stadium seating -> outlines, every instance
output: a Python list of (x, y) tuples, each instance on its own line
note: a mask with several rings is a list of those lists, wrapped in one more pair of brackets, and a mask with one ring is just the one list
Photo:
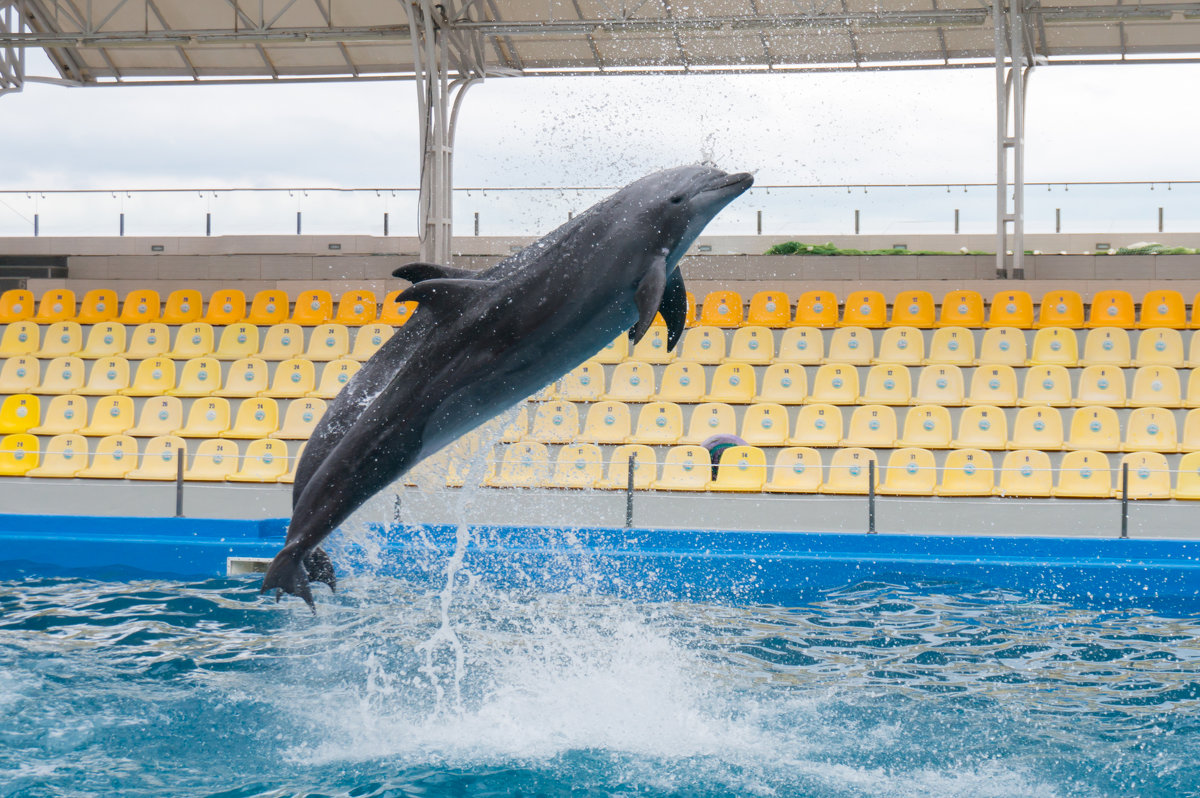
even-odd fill
[(203, 303), (201, 294), (198, 290), (190, 289), (180, 289), (170, 293), (165, 302), (158, 320), (167, 325), (182, 325), (198, 321), (203, 316)]
[(175, 431), (184, 426), (183, 405), (179, 398), (171, 396), (157, 396), (146, 400), (143, 404), (136, 425), (124, 433), (134, 437), (151, 437), (170, 436)]
[(316, 326), (311, 330), (307, 349), (304, 355), (305, 359), (316, 362), (326, 362), (344, 357), (350, 353), (350, 340), (348, 328), (344, 325), (336, 323), (324, 323)]
[(708, 325), (717, 327), (728, 328), (738, 327), (742, 324), (744, 317), (743, 298), (735, 291), (715, 291), (708, 294), (703, 301), (698, 321), (700, 325)]
[(788, 412), (784, 406), (773, 403), (758, 403), (747, 408), (742, 422), (741, 438), (753, 446), (782, 446), (787, 442), (789, 433)]
[(970, 392), (964, 401), (968, 405), (988, 405), (1004, 407), (1016, 406), (1018, 399), (1018, 387), (1016, 374), (1013, 368), (1007, 365), (990, 365), (976, 368), (972, 376)]
[(0, 434), (24, 433), (39, 425), (41, 416), (41, 403), (37, 396), (30, 394), (13, 394), (5, 397), (0, 402)]
[(297, 297), (292, 310), (290, 322), (304, 326), (315, 326), (329, 322), (333, 317), (333, 301), (330, 292), (322, 289), (309, 289), (301, 292)]
[(42, 393), (37, 389), (41, 383), (41, 370), (39, 358), (32, 356), (15, 356), (4, 359), (0, 367), (0, 394), (29, 393)]
[(1025, 449), (1008, 452), (1004, 457), (995, 494), (1000, 496), (1021, 497), (1048, 497), (1052, 495), (1053, 485), (1053, 474), (1049, 457), (1045, 452)]
[(925, 355), (924, 337), (919, 329), (909, 326), (895, 326), (881, 333), (879, 346), (873, 362), (877, 364), (889, 364), (909, 366), (922, 365)]
[(936, 327), (946, 327), (955, 326), (972, 328), (983, 327), (985, 319), (984, 302), (982, 297), (978, 292), (967, 290), (951, 291), (943, 297), (940, 314)]
[(749, 311), (745, 321), (746, 325), (759, 325), (770, 328), (787, 328), (791, 322), (791, 310), (789, 297), (785, 292), (768, 290), (757, 292), (752, 296), (749, 305)]
[(789, 444), (808, 447), (837, 447), (842, 440), (843, 428), (843, 416), (840, 408), (831, 404), (808, 404), (801, 408), (797, 414)]
[[(53, 359), (46, 365), (41, 382), (36, 389), (28, 391), (34, 393), (56, 395), (76, 392), (83, 387), (86, 370), (83, 359), (75, 357), (59, 357)], [(10, 359), (9, 363), (17, 361), (21, 359)]]
[(118, 322), (105, 322), (92, 325), (88, 334), (86, 344), (77, 354), (80, 358), (95, 359), (112, 356), (125, 355), (127, 348), (127, 331), (126, 326)]
[(978, 365), (1003, 365), (1019, 367), (1027, 364), (1027, 346), (1025, 334), (1022, 330), (1011, 327), (997, 327), (986, 330), (982, 338), (976, 360)]
[(866, 328), (880, 328), (886, 326), (887, 318), (887, 303), (882, 293), (874, 290), (856, 290), (847, 295), (843, 308), (843, 317), (840, 322), (840, 326), (856, 326)]
[(120, 304), (116, 292), (111, 289), (93, 289), (86, 292), (80, 301), (75, 320), (82, 325), (97, 324), (115, 321), (120, 313)]
[(710, 388), (706, 396), (706, 401), (736, 404), (744, 404), (752, 402), (757, 391), (755, 370), (749, 365), (738, 363), (725, 363), (716, 367), (713, 371)]
[(921, 405), (912, 408), (906, 413), (902, 434), (895, 444), (899, 447), (915, 447), (927, 449), (950, 449), (953, 431), (950, 413), (945, 407), (934, 405)]
[(170, 351), (170, 338), (169, 329), (164, 323), (158, 322), (139, 323), (130, 335), (125, 356), (129, 359), (134, 360), (160, 356), (164, 356)]
[(245, 398), (257, 396), (268, 389), (268, 367), (266, 362), (256, 357), (247, 357), (236, 361), (230, 365), (225, 385), (221, 388), (212, 392), (212, 395), (236, 398)]
[(1126, 403), (1126, 383), (1124, 371), (1118, 367), (1094, 365), (1083, 368), (1080, 374), (1073, 405), (1080, 407), (1093, 406), (1124, 407)]
[(887, 464), (883, 469), (883, 478), (877, 489), (878, 493), (885, 495), (910, 496), (927, 496), (935, 494), (937, 479), (937, 471), (935, 458), (931, 452), (921, 448), (902, 448), (894, 451), (890, 456)]
[(944, 326), (934, 332), (927, 355), (924, 362), (928, 364), (940, 364), (960, 366), (972, 366), (975, 362), (975, 344), (974, 337), (971, 331), (963, 327), (953, 326), (948, 327)]
[(1188, 325), (1184, 296), (1176, 290), (1151, 290), (1143, 296), (1141, 307), (1141, 313), (1137, 325), (1140, 329), (1163, 328), (1185, 329)]
[(842, 445), (870, 448), (893, 448), (898, 437), (896, 413), (893, 408), (881, 405), (863, 405), (855, 408), (851, 416), (847, 432)]
[(359, 361), (343, 358), (326, 363), (322, 369), (319, 381), (314, 389), (306, 394), (310, 397), (326, 399), (333, 399), (349, 382), (362, 366)]
[(93, 408), (90, 423), (79, 430), (79, 434), (89, 437), (99, 437), (117, 435), (123, 435), (135, 425), (134, 402), (129, 396), (105, 396), (96, 401)]
[(38, 438), (30, 433), (12, 433), (0, 438), (0, 476), (24, 476), (31, 470), (38, 467), (40, 458)]
[(1041, 365), (1029, 368), (1026, 372), (1022, 393), (1017, 403), (1020, 406), (1048, 405), (1054, 407), (1063, 407), (1070, 406), (1073, 400), (1070, 375), (1067, 369), (1060, 365)]
[(210, 296), (206, 312), (202, 318), (203, 322), (216, 326), (222, 326), (234, 324), (243, 320), (246, 315), (246, 298), (244, 292), (238, 289), (219, 289)]
[[(875, 462), (878, 469), (876, 453), (868, 449), (855, 447), (838, 449), (832, 455), (826, 473), (826, 478), (818, 492), (825, 494), (867, 494), (870, 490), (869, 480), (870, 474), (870, 463)], [(876, 483), (879, 475), (876, 473)]]
[(594, 444), (585, 443), (563, 446), (558, 453), (554, 472), (549, 482), (550, 487), (588, 489), (593, 488), (603, 477), (602, 451)]
[(189, 467), (185, 470), (184, 479), (190, 481), (223, 482), (238, 469), (240, 458), (240, 448), (237, 442), (228, 440), (202, 440), (198, 446)]
[(336, 323), (348, 326), (360, 326), (372, 323), (377, 318), (378, 312), (377, 301), (373, 292), (366, 290), (353, 290), (345, 293), (340, 297), (334, 319)]
[(61, 356), (77, 355), (83, 348), (82, 327), (75, 321), (58, 321), (47, 326), (41, 345), (37, 352), (38, 356), (45, 358), (51, 358)]
[(1006, 446), (1008, 438), (1007, 417), (1002, 409), (992, 406), (974, 406), (965, 408), (960, 417), (957, 435), (952, 442), (952, 446), (957, 449), (1003, 450)]
[(0, 357), (9, 357), (23, 355), (32, 355), (39, 351), (40, 341), (40, 326), (31, 321), (21, 321), (8, 324), (4, 329), (3, 335), (0, 335)]
[(260, 333), (257, 325), (241, 322), (223, 327), (213, 356), (220, 360), (236, 360), (257, 355), (260, 347)]
[(74, 319), (76, 314), (76, 300), (74, 292), (68, 289), (53, 289), (44, 292), (38, 304), (38, 308), (33, 320), (41, 324), (46, 324)]
[(310, 398), (290, 402), (279, 430), (270, 434), (272, 438), (300, 440), (307, 440), (325, 412), (327, 406), (324, 400), (317, 398)]
[(711, 480), (712, 470), (709, 452), (699, 445), (682, 445), (669, 448), (662, 461), (661, 477), (650, 484), (653, 490), (687, 491), (706, 491)]
[(313, 362), (302, 358), (292, 358), (281, 362), (276, 367), (271, 386), (266, 395), (276, 398), (298, 398), (306, 396), (315, 389), (315, 368)]
[(684, 437), (684, 442), (688, 444), (699, 444), (711, 436), (718, 434), (737, 434), (736, 416), (732, 407), (722, 403), (703, 403), (694, 408), (690, 417), (687, 432)]
[(381, 304), (378, 321), (385, 324), (396, 326), (404, 326), (412, 317), (419, 303), (409, 300), (400, 301), (403, 291), (394, 291), (388, 293)]
[(629, 354), (629, 340), (627, 335), (622, 333), (602, 349), (592, 358), (595, 362), (606, 365), (613, 365), (621, 362), (627, 358)]
[(767, 480), (767, 467), (765, 451), (754, 446), (733, 446), (721, 452), (716, 478), (709, 485), (710, 490), (722, 492), (761, 492)]
[(213, 355), (215, 347), (215, 334), (212, 326), (203, 322), (192, 322), (179, 327), (174, 340), (174, 344), (167, 356), (177, 360), (206, 357)]
[(991, 301), (990, 310), (987, 320), (983, 326), (990, 328), (1003, 327), (1013, 327), (1023, 329), (1028, 329), (1034, 327), (1034, 305), (1032, 297), (1026, 291), (1014, 290), (1000, 292), (994, 295)]
[(174, 361), (168, 358), (150, 358), (139, 362), (130, 386), (119, 391), (119, 393), (129, 396), (147, 397), (168, 394), (176, 387), (176, 365)]
[(1078, 364), (1078, 341), (1074, 330), (1062, 327), (1045, 327), (1036, 332), (1029, 356), (1029, 364), (1034, 365), (1059, 365), (1072, 368)]
[(819, 367), (813, 378), (808, 401), (814, 403), (841, 405), (855, 405), (859, 395), (859, 381), (857, 368), (842, 364), (827, 364)]
[(375, 323), (361, 326), (355, 334), (354, 346), (348, 356), (352, 359), (359, 361), (366, 361), (388, 341), (394, 333), (394, 328), (388, 324)]
[(765, 492), (780, 493), (818, 493), (823, 480), (822, 458), (819, 451), (813, 448), (796, 446), (779, 449), (768, 480), (764, 487)]
[(40, 464), (26, 472), (26, 476), (42, 478), (73, 478), (87, 465), (89, 448), (86, 437), (76, 434), (57, 434), (44, 445)]
[(1140, 407), (1131, 412), (1126, 422), (1126, 434), (1122, 449), (1127, 452), (1152, 451), (1156, 452), (1173, 453), (1178, 450), (1177, 428), (1174, 415), (1171, 411), (1156, 407)]
[(1012, 449), (1035, 449), (1045, 451), (1060, 451), (1064, 445), (1063, 421), (1060, 413), (1055, 407), (1023, 407), (1017, 414), (1012, 427), (1011, 435), (1007, 448)]
[(1139, 336), (1133, 365), (1138, 367), (1158, 365), (1172, 367), (1183, 367), (1187, 360), (1182, 336), (1178, 329), (1161, 328), (1143, 331)]
[[(1171, 478), (1169, 465), (1164, 455), (1157, 452), (1141, 452), (1124, 455), (1121, 460), (1121, 467), (1128, 465), (1128, 498), (1136, 500), (1159, 500), (1171, 498)], [(1115, 494), (1120, 497), (1123, 492), (1121, 473), (1118, 469)]]
[(912, 387), (909, 368), (899, 365), (881, 365), (872, 366), (868, 371), (862, 389), (860, 401), (867, 404), (894, 405), (906, 405), (910, 403)]
[(1104, 327), (1090, 330), (1086, 336), (1083, 354), (1078, 364), (1083, 366), (1096, 365), (1106, 365), (1124, 367), (1131, 365), (1132, 360), (1130, 339), (1127, 330), (1116, 327)]
[(1096, 292), (1092, 299), (1088, 320), (1085, 326), (1089, 328), (1118, 327), (1129, 329), (1135, 329), (1136, 323), (1133, 298), (1128, 292), (1121, 290), (1103, 290)]
[(590, 443), (609, 444), (622, 444), (627, 442), (632, 433), (632, 416), (629, 406), (622, 402), (606, 401), (590, 405), (577, 440)]
[(785, 405), (797, 405), (803, 403), (807, 395), (807, 376), (803, 368), (797, 365), (777, 363), (769, 366), (765, 369), (759, 392), (754, 398), (754, 402), (773, 402)]
[(161, 315), (162, 302), (159, 293), (152, 289), (135, 289), (127, 292), (119, 315), (115, 320), (127, 325), (140, 325), (157, 321)]
[(120, 434), (114, 434), (102, 438), (95, 444), (89, 465), (78, 472), (78, 477), (106, 479), (123, 479), (131, 471), (137, 467), (138, 447), (136, 440), (131, 436)]
[(782, 332), (778, 353), (775, 358), (775, 363), (789, 363), (799, 365), (816, 365), (822, 363), (824, 359), (824, 337), (821, 330), (812, 326), (797, 326)]
[(679, 357), (680, 359), (704, 365), (715, 365), (725, 360), (726, 346), (725, 333), (719, 328), (710, 325), (695, 327), (687, 331), (680, 346)]
[(286, 292), (278, 289), (266, 289), (255, 293), (244, 321), (250, 324), (267, 326), (279, 324), (286, 322), (289, 314), (290, 303)]
[(1068, 452), (1063, 458), (1058, 470), (1057, 484), (1052, 491), (1053, 497), (1068, 498), (1110, 498), (1113, 494), (1110, 464), (1107, 456), (1100, 452), (1089, 450)]
[(727, 360), (754, 365), (768, 365), (774, 360), (774, 335), (769, 328), (761, 326), (744, 326), (733, 332), (732, 341), (727, 354)]
[(793, 324), (795, 326), (823, 328), (831, 328), (837, 326), (839, 319), (839, 307), (837, 298), (833, 292), (822, 290), (804, 292), (798, 299)]
[(31, 291), (24, 289), (10, 289), (0, 294), (0, 323), (6, 324), (33, 319), (36, 309), (35, 300)]
[(695, 363), (677, 361), (667, 365), (664, 369), (658, 396), (660, 400), (681, 403), (693, 403), (702, 401), (706, 391), (706, 378), (703, 366)]
[(269, 397), (254, 398), (240, 403), (233, 423), (230, 428), (222, 433), (220, 437), (242, 439), (257, 439), (270, 437), (277, 431), (279, 418), (278, 403)]
[(995, 476), (992, 458), (988, 452), (977, 448), (958, 448), (948, 453), (942, 467), (942, 476), (935, 491), (937, 496), (989, 496), (993, 494), (995, 485)]
[(201, 397), (213, 394), (221, 389), (221, 377), (222, 369), (220, 363), (213, 357), (196, 357), (186, 361), (180, 371), (176, 387), (167, 392), (171, 395), (185, 397)]
[(1080, 328), (1084, 326), (1085, 320), (1084, 304), (1081, 296), (1077, 292), (1069, 290), (1056, 290), (1043, 295), (1041, 299), (1039, 317), (1035, 327), (1040, 328), (1055, 326), (1060, 326), (1070, 328)]
[(639, 411), (637, 423), (630, 438), (630, 443), (649, 445), (674, 445), (679, 443), (684, 433), (683, 416), (681, 408), (676, 403), (659, 401), (646, 404)]
[(668, 334), (665, 326), (652, 326), (638, 343), (634, 345), (630, 355), (631, 360), (660, 365), (674, 361), (680, 348), (678, 344), (674, 350), (668, 350)]
[(228, 475), (225, 480), (233, 482), (276, 482), (288, 472), (290, 466), (287, 442), (280, 440), (268, 439), (264, 440), (253, 440), (248, 444), (242, 457), (240, 466), (236, 472)]
[(1170, 367), (1148, 366), (1136, 370), (1127, 400), (1128, 407), (1179, 407), (1182, 403), (1181, 383), (1177, 369)]
[(1120, 426), (1116, 411), (1109, 407), (1086, 407), (1075, 410), (1070, 424), (1069, 435), (1064, 447), (1069, 450), (1095, 450), (1107, 452), (1121, 451)]
[(933, 296), (929, 292), (921, 290), (900, 291), (894, 299), (891, 316), (887, 326), (896, 327), (930, 328), (935, 325), (936, 317), (936, 309)]
[(852, 365), (868, 365), (874, 360), (874, 342), (872, 332), (863, 326), (845, 326), (834, 330), (830, 338), (828, 352), (824, 362), (833, 363), (842, 363)]
[(634, 360), (629, 360), (615, 366), (605, 398), (611, 400), (639, 403), (652, 401), (656, 394), (655, 377), (653, 367), (646, 363)]
[(958, 366), (952, 365), (925, 366), (921, 371), (916, 392), (913, 397), (914, 401), (923, 404), (936, 404), (950, 406), (956, 406), (964, 404), (964, 382), (962, 373)]
[(160, 436), (148, 440), (138, 462), (138, 466), (126, 474), (126, 479), (139, 480), (172, 481), (178, 477), (179, 463), (185, 463), (187, 455), (187, 443), (184, 439), (173, 436)]
[(626, 490), (628, 486), (630, 460), (633, 459), (633, 478), (635, 490), (649, 490), (658, 477), (655, 452), (649, 445), (637, 444), (627, 444), (615, 448), (611, 454), (606, 476), (596, 483), (596, 488), (610, 490)]
[(43, 414), (41, 423), (27, 431), (37, 435), (58, 435), (78, 432), (87, 422), (87, 400), (80, 395), (55, 395), (47, 405)]
[[(559, 381), (555, 393), (557, 397), (569, 401), (576, 401), (583, 402), (600, 400), (606, 392), (606, 386), (603, 366), (594, 361), (587, 361), (574, 369), (566, 375)], [(701, 385), (701, 395), (704, 390)]]

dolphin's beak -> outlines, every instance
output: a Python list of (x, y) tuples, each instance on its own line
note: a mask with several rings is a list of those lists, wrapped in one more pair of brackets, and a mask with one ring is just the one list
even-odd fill
[(723, 175), (717, 178), (699, 193), (704, 194), (714, 192), (732, 198), (741, 194), (750, 188), (755, 181), (751, 174), (743, 172), (733, 174)]

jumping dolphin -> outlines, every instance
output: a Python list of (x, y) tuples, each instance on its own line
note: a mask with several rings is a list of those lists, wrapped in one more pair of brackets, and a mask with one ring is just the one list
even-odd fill
[(412, 317), (357, 373), (335, 399), (313, 433), (298, 464), (293, 492), (293, 513), (285, 544), (267, 570), (261, 589), (298, 595), (312, 607), (310, 580), (335, 585), (332, 563), (318, 544), (363, 503), (428, 456), (544, 387), (594, 355), (623, 330), (637, 343), (660, 311), (668, 328), (668, 348), (673, 349), (682, 334), (687, 315), (685, 287), (677, 263), (715, 214), (753, 185), (751, 174), (729, 174), (709, 166), (688, 166), (661, 171), (634, 182), (526, 248), (486, 270), (474, 272), (421, 263), (400, 267), (393, 274), (414, 283), (397, 300), (419, 303)]

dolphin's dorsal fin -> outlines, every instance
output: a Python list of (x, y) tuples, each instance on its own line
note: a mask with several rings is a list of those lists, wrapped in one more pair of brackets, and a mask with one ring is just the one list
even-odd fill
[(687, 305), (687, 293), (680, 269), (676, 269), (667, 280), (659, 310), (663, 317), (668, 329), (667, 346), (668, 351), (673, 350), (683, 334), (687, 319), (688, 312)]
[(653, 259), (649, 268), (636, 288), (636, 299), (639, 315), (638, 321), (629, 332), (629, 337), (634, 344), (640, 341), (651, 325), (662, 301), (667, 282), (666, 269), (666, 254), (665, 250)]
[(431, 313), (438, 318), (450, 315), (457, 316), (463, 306), (489, 285), (482, 281), (467, 279), (429, 279), (409, 287), (396, 298), (398, 302), (414, 301), (418, 303), (418, 312)]
[(393, 277), (407, 280), (415, 284), (421, 282), (434, 279), (478, 279), (478, 272), (429, 263), (421, 262), (413, 262), (395, 269), (392, 273)]

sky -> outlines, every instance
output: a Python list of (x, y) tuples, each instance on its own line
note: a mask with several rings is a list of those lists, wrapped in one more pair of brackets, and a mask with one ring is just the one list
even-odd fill
[[(456, 145), (456, 186), (619, 186), (656, 169), (705, 160), (727, 169), (752, 171), (760, 185), (990, 182), (995, 178), (994, 71), (989, 68), (848, 74), (492, 79), (471, 89), (464, 102)], [(0, 191), (74, 188), (391, 187), (415, 187), (418, 176), (416, 97), (412, 82), (74, 89), (28, 83), (23, 93), (0, 97)], [(1028, 181), (1137, 180), (1200, 180), (1200, 160), (1193, 157), (1200, 107), (1188, 98), (1200, 81), (1200, 66), (1123, 65), (1086, 67), (1045, 66), (1034, 70), (1029, 87), (1026, 136)], [(455, 201), (459, 222), (481, 208), (486, 232), (504, 232), (501, 224), (538, 227), (594, 199), (586, 193), (513, 209), (495, 197)], [(0, 194), (0, 235), (16, 233), (37, 210), (50, 230), (82, 207)], [(1134, 216), (1168, 196), (1170, 217), (1200, 218), (1195, 195), (1181, 190), (1167, 196), (1159, 186), (1156, 196), (1139, 189)], [(266, 198), (240, 204), (230, 196), (204, 199), (205, 209), (218, 208), (230, 232), (230, 217), (249, 217)], [(292, 206), (319, 217), (317, 198), (272, 198), (280, 225), (294, 226)], [(333, 225), (341, 215), (378, 217), (381, 203), (361, 199), (327, 211)], [(960, 202), (971, 207), (970, 222), (987, 223), (993, 194), (974, 191)], [(848, 206), (828, 193), (792, 198), (836, 210), (838, 225), (845, 226)], [(384, 202), (402, 228), (413, 211), (403, 197)], [(135, 198), (119, 200), (130, 219), (146, 219), (150, 211)], [(949, 205), (930, 212), (943, 224)], [(781, 224), (787, 214), (773, 210), (768, 218)]]

